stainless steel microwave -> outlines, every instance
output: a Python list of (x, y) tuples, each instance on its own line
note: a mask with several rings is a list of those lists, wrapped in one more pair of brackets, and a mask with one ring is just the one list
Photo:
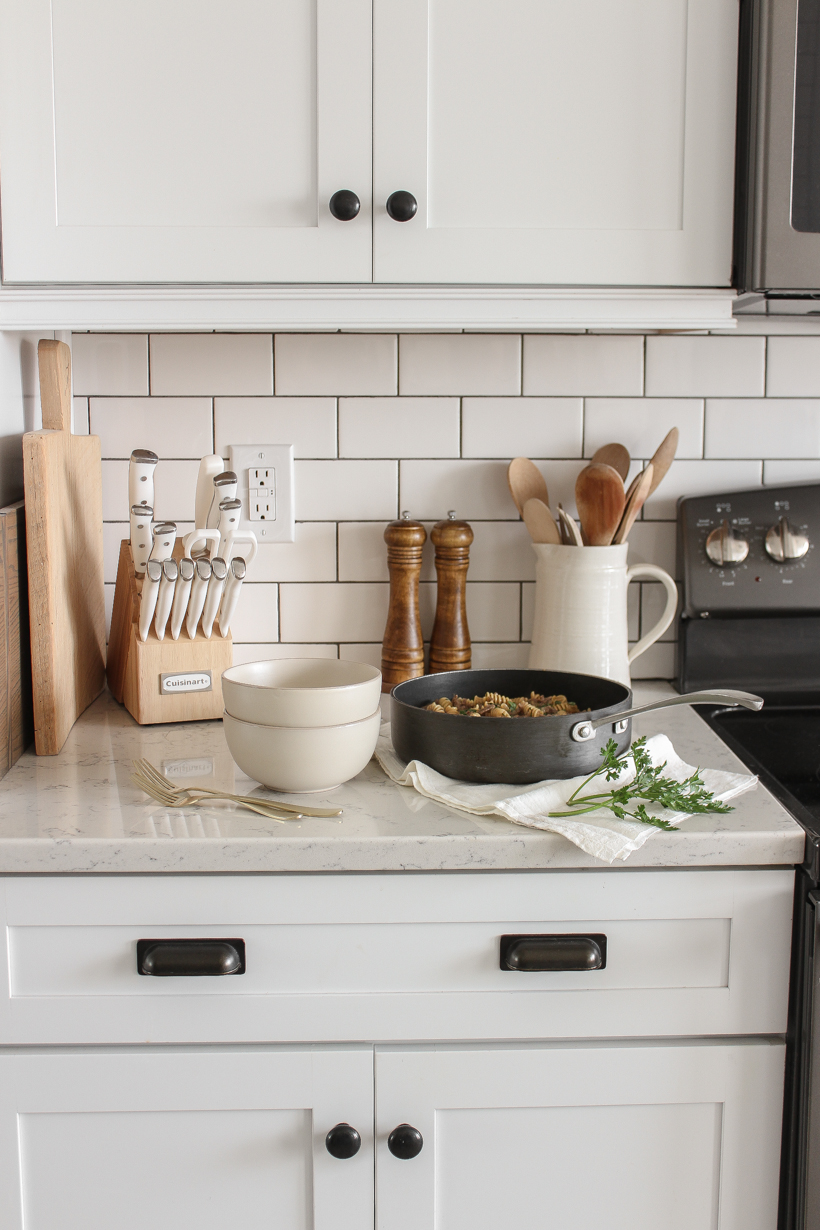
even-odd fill
[(820, 0), (741, 0), (740, 53), (735, 246), (737, 286), (740, 290), (820, 295)]

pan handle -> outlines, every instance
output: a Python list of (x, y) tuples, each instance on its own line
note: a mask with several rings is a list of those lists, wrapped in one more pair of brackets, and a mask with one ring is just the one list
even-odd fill
[(577, 742), (584, 742), (593, 739), (596, 729), (608, 724), (620, 724), (638, 714), (682, 704), (710, 703), (731, 706), (741, 706), (753, 710), (760, 710), (764, 703), (763, 698), (743, 691), (723, 689), (717, 689), (708, 691), (696, 692), (679, 695), (649, 704), (643, 705), (595, 719), (583, 721), (573, 726), (570, 732), (572, 739)]

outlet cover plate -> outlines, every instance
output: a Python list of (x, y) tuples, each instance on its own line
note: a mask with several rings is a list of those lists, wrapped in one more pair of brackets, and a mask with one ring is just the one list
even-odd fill
[[(260, 546), (270, 543), (293, 542), (295, 538), (294, 507), (294, 472), (292, 444), (262, 444), (229, 445), (229, 468), (238, 475), (237, 498), (242, 501), (242, 528), (253, 529)], [(252, 472), (261, 469), (273, 470), (273, 484), (275, 516), (270, 520), (252, 516), (250, 504)]]

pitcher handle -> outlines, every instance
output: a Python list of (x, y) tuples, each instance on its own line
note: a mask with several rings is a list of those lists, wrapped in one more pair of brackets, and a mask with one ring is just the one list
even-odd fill
[(639, 564), (627, 569), (627, 582), (643, 577), (658, 580), (664, 585), (667, 593), (667, 600), (663, 614), (652, 629), (639, 639), (628, 654), (628, 661), (630, 665), (663, 634), (673, 621), (677, 609), (678, 599), (678, 591), (675, 581), (665, 570), (653, 564)]

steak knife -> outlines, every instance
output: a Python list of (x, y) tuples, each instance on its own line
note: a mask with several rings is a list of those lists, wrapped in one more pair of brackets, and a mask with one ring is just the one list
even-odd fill
[(158, 461), (157, 454), (149, 450), (137, 449), (131, 452), (129, 467), (129, 506), (140, 505), (145, 505), (153, 509), (155, 501), (154, 488), (154, 471)]

